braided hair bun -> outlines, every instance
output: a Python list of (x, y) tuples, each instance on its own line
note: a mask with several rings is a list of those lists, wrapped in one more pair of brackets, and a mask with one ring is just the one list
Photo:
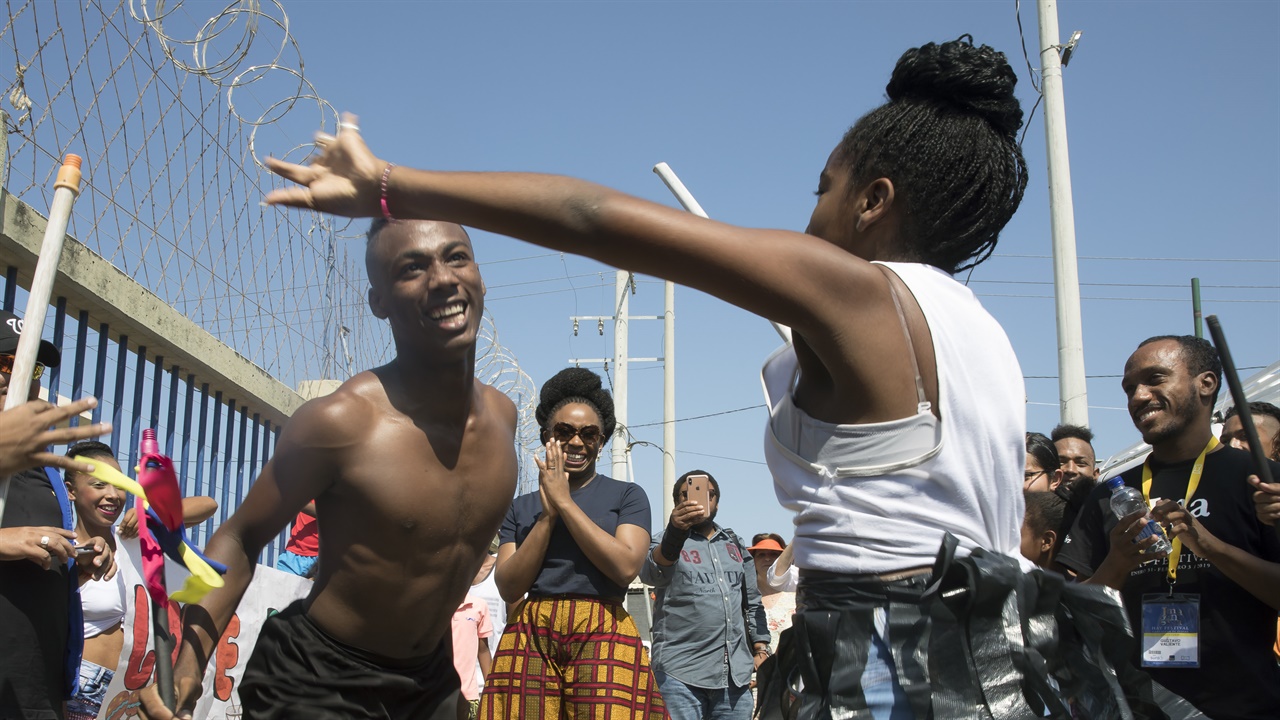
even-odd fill
[(1014, 93), (1017, 77), (1004, 55), (985, 45), (974, 47), (971, 36), (966, 35), (957, 40), (941, 44), (931, 43), (907, 51), (897, 63), (885, 91), (891, 102), (915, 100), (949, 105), (958, 111), (979, 115), (1005, 136), (1014, 137), (1022, 125), (1023, 113)]
[(604, 389), (601, 377), (589, 369), (572, 367), (559, 372), (543, 384), (540, 395), (540, 401), (535, 411), (535, 417), (541, 429), (547, 430), (552, 416), (561, 408), (570, 403), (582, 403), (592, 407), (600, 417), (603, 436), (607, 439), (612, 437), (616, 427), (613, 401), (609, 391)]
[(898, 61), (887, 88), (889, 102), (867, 113), (843, 136), (838, 158), (847, 165), (853, 189), (882, 177), (891, 181), (903, 210), (900, 244), (893, 259), (929, 263), (951, 274), (981, 263), (994, 251), (999, 234), (1019, 206), (1027, 181), (1027, 167), (1015, 135), (1024, 117), (1014, 93), (1017, 78), (1004, 55), (986, 46), (975, 47), (967, 35), (943, 44), (930, 43), (907, 51)]

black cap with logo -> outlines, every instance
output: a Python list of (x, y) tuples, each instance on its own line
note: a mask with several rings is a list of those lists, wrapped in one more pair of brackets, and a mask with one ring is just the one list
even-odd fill
[[(0, 354), (15, 354), (23, 326), (23, 320), (11, 312), (0, 310)], [(60, 362), (60, 352), (52, 343), (42, 339), (37, 352), (36, 361), (48, 367), (57, 367)]]

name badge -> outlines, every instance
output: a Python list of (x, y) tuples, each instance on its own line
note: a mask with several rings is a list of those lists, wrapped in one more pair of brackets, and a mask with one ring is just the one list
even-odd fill
[(1198, 641), (1200, 621), (1200, 601), (1198, 595), (1184, 594), (1147, 594), (1142, 597), (1142, 625), (1143, 641), (1142, 666), (1160, 668), (1200, 668)]

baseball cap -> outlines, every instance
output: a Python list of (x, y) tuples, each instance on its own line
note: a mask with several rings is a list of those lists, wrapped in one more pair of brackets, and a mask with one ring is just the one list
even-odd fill
[(774, 539), (765, 537), (756, 544), (748, 548), (748, 552), (755, 552), (759, 550), (778, 552), (783, 552), (784, 548)]
[[(11, 312), (0, 310), (0, 354), (15, 354), (18, 346), (19, 340), (23, 327), (23, 320)], [(48, 367), (57, 367), (60, 362), (60, 353), (56, 346), (42, 338), (37, 350), (36, 361)]]

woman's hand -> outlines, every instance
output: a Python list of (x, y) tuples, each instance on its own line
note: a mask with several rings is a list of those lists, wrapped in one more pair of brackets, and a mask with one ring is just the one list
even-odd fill
[(544, 512), (552, 517), (557, 516), (561, 508), (571, 501), (568, 482), (568, 474), (564, 467), (564, 453), (560, 441), (552, 440), (546, 444), (546, 460), (534, 458), (539, 468), (539, 490)]
[(117, 527), (117, 536), (123, 539), (132, 539), (138, 537), (138, 520), (136, 507), (130, 507), (124, 513)]
[(269, 157), (265, 163), (271, 171), (301, 186), (277, 189), (267, 194), (263, 201), (267, 204), (311, 209), (348, 217), (369, 217), (380, 215), (381, 182), (388, 163), (375, 157), (360, 137), (357, 116), (343, 112), (337, 137), (317, 132), (315, 143), (322, 153), (308, 165), (293, 164)]
[(114, 554), (108, 542), (103, 537), (93, 537), (89, 543), (80, 547), (93, 547), (93, 552), (76, 555), (76, 561), (82, 582), (92, 579), (99, 580), (110, 580), (116, 574), (117, 568), (114, 558)]

